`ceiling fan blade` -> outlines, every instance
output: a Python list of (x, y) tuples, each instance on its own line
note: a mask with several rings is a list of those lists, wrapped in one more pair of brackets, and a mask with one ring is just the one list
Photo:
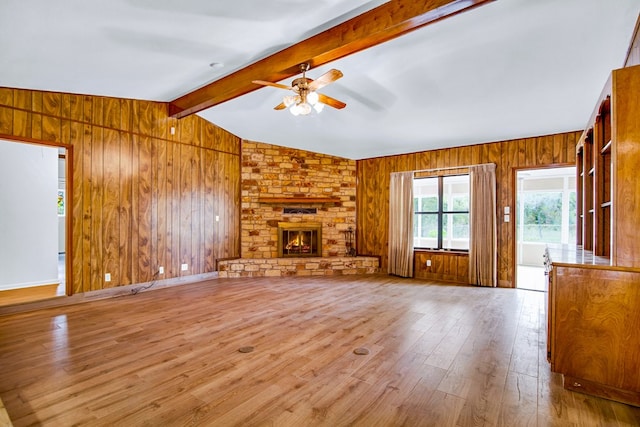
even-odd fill
[(343, 74), (340, 70), (332, 69), (327, 72), (318, 78), (309, 83), (308, 88), (313, 91), (317, 90), (337, 80), (343, 76)]
[(270, 86), (283, 89), (292, 90), (293, 90), (293, 88), (289, 86), (283, 85), (278, 83), (274, 83), (266, 81), (258, 80), (253, 80), (252, 83), (262, 85)]
[(341, 109), (345, 107), (346, 103), (343, 102), (331, 97), (322, 94), (318, 94), (318, 101), (322, 103), (330, 106), (337, 109)]
[(276, 110), (281, 110), (286, 109), (286, 107), (284, 103), (281, 103), (279, 104), (275, 107), (273, 108)]

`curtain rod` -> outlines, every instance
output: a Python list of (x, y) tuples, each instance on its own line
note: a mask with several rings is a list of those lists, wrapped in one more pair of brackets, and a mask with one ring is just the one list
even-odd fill
[(471, 168), (469, 167), (475, 166), (494, 165), (495, 167), (495, 163), (485, 163), (481, 164), (477, 164), (467, 165), (457, 166), (438, 168), (428, 169), (418, 170), (414, 170), (413, 173), (433, 172), (440, 171), (458, 169)]

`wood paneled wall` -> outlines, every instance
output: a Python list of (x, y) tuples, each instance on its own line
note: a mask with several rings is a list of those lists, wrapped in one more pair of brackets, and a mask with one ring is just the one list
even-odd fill
[[(459, 284), (469, 284), (469, 258), (468, 253), (455, 252), (427, 251), (422, 250), (414, 252), (414, 277), (421, 279), (443, 281)], [(426, 265), (427, 260), (431, 262), (430, 266)]]
[[(215, 271), (217, 258), (240, 256), (240, 139), (194, 115), (180, 120), (169, 118), (165, 103), (6, 88), (0, 88), (0, 138), (31, 142), (43, 142), (67, 146), (72, 160), (67, 180), (72, 198), (67, 201), (72, 213), (71, 244), (73, 294), (106, 288)], [(165, 275), (157, 275), (159, 266), (164, 266)], [(111, 273), (111, 282), (104, 282), (105, 273)], [(183, 263), (188, 264), (188, 271), (180, 271)]]
[(486, 163), (496, 163), (498, 232), (498, 276), (499, 286), (511, 288), (514, 284), (514, 240), (515, 232), (513, 222), (507, 223), (502, 222), (502, 211), (504, 206), (510, 206), (513, 213), (515, 207), (514, 170), (523, 168), (544, 167), (555, 165), (575, 164), (575, 148), (581, 132), (573, 132), (560, 134), (430, 151), (361, 160), (357, 162), (357, 216), (356, 237), (358, 253), (381, 256), (381, 269), (386, 272), (387, 265), (388, 243), (389, 179), (392, 172), (450, 167)]

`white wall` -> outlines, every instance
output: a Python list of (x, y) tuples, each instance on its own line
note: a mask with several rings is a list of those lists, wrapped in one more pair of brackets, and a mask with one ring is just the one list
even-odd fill
[(58, 283), (58, 227), (57, 204), (58, 170), (58, 152), (56, 148), (0, 140), (0, 249), (0, 290)]
[(548, 245), (547, 243), (525, 242), (519, 242), (519, 248), (520, 252), (519, 254), (518, 265), (535, 266), (540, 267), (544, 267), (544, 256), (545, 250)]

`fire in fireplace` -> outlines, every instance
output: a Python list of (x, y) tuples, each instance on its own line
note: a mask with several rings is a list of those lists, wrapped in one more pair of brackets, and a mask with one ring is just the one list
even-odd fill
[(278, 257), (317, 257), (322, 256), (322, 227), (320, 223), (302, 223), (280, 222), (278, 225)]

